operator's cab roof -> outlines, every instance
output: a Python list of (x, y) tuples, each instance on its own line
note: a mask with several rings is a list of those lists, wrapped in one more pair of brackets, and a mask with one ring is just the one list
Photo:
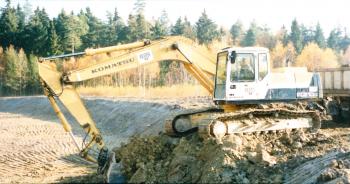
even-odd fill
[(239, 53), (242, 52), (251, 53), (258, 52), (262, 52), (266, 53), (269, 52), (268, 48), (260, 47), (228, 47), (221, 50), (222, 51), (229, 51), (227, 52), (235, 51)]

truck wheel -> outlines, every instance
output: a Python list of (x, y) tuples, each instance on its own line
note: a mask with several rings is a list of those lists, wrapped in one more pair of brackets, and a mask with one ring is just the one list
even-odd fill
[(341, 110), (339, 106), (341, 106), (336, 102), (338, 101), (332, 100), (327, 100), (326, 102), (325, 100), (325, 104), (324, 102), (326, 108), (327, 114), (331, 115), (333, 121), (337, 123), (339, 123), (343, 122), (341, 115), (341, 111), (339, 110)]

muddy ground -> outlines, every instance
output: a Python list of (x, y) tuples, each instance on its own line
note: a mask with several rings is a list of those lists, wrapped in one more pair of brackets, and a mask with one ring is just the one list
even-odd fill
[[(323, 128), (316, 134), (310, 134), (300, 131), (286, 132), (274, 134), (234, 136), (227, 137), (220, 144), (214, 139), (201, 139), (196, 134), (182, 138), (171, 138), (162, 134), (164, 120), (172, 114), (188, 109), (194, 109), (213, 105), (209, 98), (161, 99), (151, 99), (119, 98), (111, 99), (86, 97), (86, 103), (110, 148), (117, 147), (116, 152), (119, 159), (124, 167), (123, 171), (129, 182), (206, 182), (271, 183), (349, 183), (350, 167), (350, 123), (338, 124), (328, 121), (323, 124)], [(33, 183), (62, 182), (99, 182), (103, 180), (95, 174), (96, 166), (79, 158), (75, 147), (70, 137), (64, 132), (48, 102), (44, 97), (20, 97), (16, 98), (0, 98), (0, 183), (26, 182)], [(74, 132), (80, 144), (85, 135), (71, 117), (67, 118), (72, 122)]]

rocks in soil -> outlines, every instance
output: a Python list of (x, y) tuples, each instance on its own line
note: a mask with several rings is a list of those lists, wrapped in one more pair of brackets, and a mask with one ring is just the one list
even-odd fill
[[(115, 150), (117, 159), (123, 166), (123, 171), (129, 182), (134, 183), (230, 183), (284, 183), (285, 175), (291, 172), (295, 167), (311, 160), (315, 157), (328, 153), (337, 142), (336, 138), (329, 140), (326, 135), (320, 134), (306, 134), (301, 131), (293, 131), (278, 134), (246, 135), (232, 135), (224, 137), (219, 145), (215, 139), (202, 139), (196, 134), (181, 138), (174, 138), (163, 135), (154, 136), (144, 138), (140, 137), (134, 137), (126, 144)], [(346, 160), (336, 161), (330, 169), (326, 170), (315, 178), (320, 182), (326, 182), (341, 178), (345, 181), (346, 175), (344, 169), (349, 168), (350, 162)], [(338, 171), (340, 167), (344, 168), (340, 171)]]

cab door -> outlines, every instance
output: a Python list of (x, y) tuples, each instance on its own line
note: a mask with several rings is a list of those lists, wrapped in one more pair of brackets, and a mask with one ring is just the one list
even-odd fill
[(269, 69), (268, 54), (266, 53), (258, 53), (258, 62), (257, 69), (258, 67), (257, 80), (257, 88), (256, 93), (257, 99), (268, 99), (270, 98), (270, 94), (268, 94), (269, 90), (268, 91), (269, 87), (268, 79)]
[(215, 83), (214, 100), (225, 100), (226, 96), (226, 88), (227, 70), (228, 52), (226, 51), (224, 52), (218, 53), (217, 60), (216, 70)]
[(228, 92), (227, 97), (229, 101), (244, 102), (248, 102), (245, 100), (254, 100), (257, 98), (256, 93), (257, 89), (256, 80), (256, 66), (255, 57), (254, 53), (237, 53), (234, 61), (230, 62), (229, 67), (230, 68), (229, 75), (229, 79), (227, 80), (228, 84)]

